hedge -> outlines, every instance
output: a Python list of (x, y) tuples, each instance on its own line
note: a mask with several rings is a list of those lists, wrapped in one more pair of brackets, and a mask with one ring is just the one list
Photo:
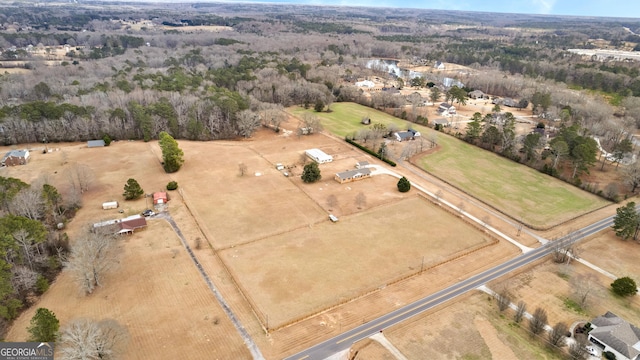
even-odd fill
[(355, 146), (363, 151), (385, 162), (394, 167), (396, 166), (396, 163), (391, 160), (382, 157), (377, 153), (368, 148), (363, 146), (352, 140), (348, 138), (345, 138), (345, 141), (354, 146)]

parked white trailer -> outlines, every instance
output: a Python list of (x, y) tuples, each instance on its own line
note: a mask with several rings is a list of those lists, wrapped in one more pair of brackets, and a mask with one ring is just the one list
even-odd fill
[(105, 210), (110, 209), (114, 209), (118, 208), (119, 205), (117, 201), (114, 201), (110, 202), (105, 202), (102, 204), (102, 208)]

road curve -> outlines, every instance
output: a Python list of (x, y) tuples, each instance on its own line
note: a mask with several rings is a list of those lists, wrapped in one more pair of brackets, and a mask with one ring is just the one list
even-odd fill
[(489, 282), (540, 259), (553, 252), (557, 247), (558, 243), (569, 245), (612, 226), (614, 215), (594, 223), (538, 248), (532, 250), (476, 275), (470, 277), (453, 285), (357, 327), (284, 359), (288, 360), (323, 360), (334, 354), (347, 349), (355, 342), (368, 337), (381, 330), (392, 326), (477, 288)]

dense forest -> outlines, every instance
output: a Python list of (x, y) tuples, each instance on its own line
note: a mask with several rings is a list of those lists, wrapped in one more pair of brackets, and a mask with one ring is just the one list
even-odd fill
[[(429, 63), (444, 61), (468, 66), (481, 72), (456, 75), (470, 89), (479, 89), (493, 95), (530, 99), (535, 92), (551, 93), (551, 103), (543, 109), (549, 116), (559, 117), (563, 108), (571, 105), (573, 118), (595, 134), (605, 134), (604, 124), (614, 118), (630, 118), (639, 124), (640, 66), (634, 61), (596, 61), (564, 51), (569, 48), (588, 48), (603, 44), (606, 48), (632, 50), (638, 46), (640, 23), (611, 19), (587, 19), (516, 15), (512, 17), (489, 16), (481, 21), (465, 12), (353, 9), (301, 6), (196, 4), (192, 6), (167, 4), (160, 7), (131, 6), (126, 10), (105, 3), (101, 10), (75, 5), (50, 7), (25, 4), (4, 5), (0, 17), (0, 46), (2, 59), (21, 63), (30, 72), (0, 76), (0, 141), (6, 145), (30, 142), (80, 141), (109, 135), (113, 139), (155, 139), (163, 129), (178, 139), (208, 140), (245, 136), (261, 124), (276, 125), (283, 119), (282, 107), (298, 104), (308, 106), (320, 103), (328, 105), (335, 101), (355, 101), (381, 109), (406, 106), (409, 100), (382, 94), (364, 98), (352, 80), (373, 75), (376, 71), (365, 67), (367, 58), (392, 58)], [(215, 31), (182, 31), (189, 26), (222, 26)], [(439, 84), (442, 79), (436, 74), (425, 74), (426, 82)], [(574, 95), (576, 89), (590, 89), (593, 98)], [(377, 73), (392, 85), (399, 81), (388, 74)], [(52, 49), (62, 49), (61, 58), (55, 58)]]

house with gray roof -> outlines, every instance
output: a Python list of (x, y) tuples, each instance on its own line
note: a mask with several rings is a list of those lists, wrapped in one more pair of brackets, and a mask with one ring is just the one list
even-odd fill
[(98, 147), (102, 147), (106, 146), (106, 144), (104, 140), (100, 139), (101, 140), (91, 140), (87, 141), (87, 145), (89, 148)]
[(28, 150), (12, 150), (6, 153), (0, 162), (0, 166), (5, 166), (26, 165), (30, 158), (30, 154)]
[(335, 178), (339, 183), (343, 183), (355, 181), (370, 177), (371, 175), (371, 170), (368, 168), (362, 168), (358, 169), (350, 170), (344, 172), (336, 173)]
[(607, 313), (592, 320), (591, 324), (592, 328), (588, 335), (589, 340), (603, 349), (603, 351), (608, 351), (613, 353), (617, 359), (632, 360), (640, 360), (640, 328), (636, 327), (625, 320), (610, 312)]

